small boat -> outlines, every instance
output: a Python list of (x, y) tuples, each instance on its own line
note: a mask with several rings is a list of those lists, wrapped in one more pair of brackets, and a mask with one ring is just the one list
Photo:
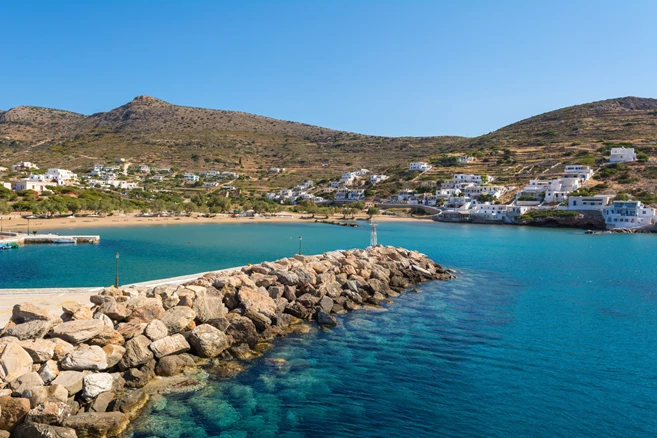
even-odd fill
[(76, 242), (77, 241), (73, 238), (60, 238), (53, 240), (53, 243), (60, 244), (75, 244)]

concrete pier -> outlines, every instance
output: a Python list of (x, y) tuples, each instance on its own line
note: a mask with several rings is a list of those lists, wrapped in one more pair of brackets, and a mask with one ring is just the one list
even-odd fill
[(14, 242), (20, 245), (27, 244), (50, 244), (73, 243), (85, 243), (96, 244), (100, 242), (100, 235), (69, 235), (47, 234), (37, 234), (9, 233), (0, 233), (0, 243), (9, 243)]

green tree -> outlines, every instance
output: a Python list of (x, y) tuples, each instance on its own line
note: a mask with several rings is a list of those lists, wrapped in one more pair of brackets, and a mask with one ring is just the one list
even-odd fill
[(368, 208), (367, 213), (370, 217), (381, 214), (380, 213), (380, 211), (377, 207), (373, 206)]

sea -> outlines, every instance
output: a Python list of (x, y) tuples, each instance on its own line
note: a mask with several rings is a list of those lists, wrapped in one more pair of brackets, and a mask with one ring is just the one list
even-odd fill
[[(132, 422), (128, 437), (416, 437), (653, 437), (657, 435), (657, 241), (653, 235), (586, 235), (580, 230), (418, 222), (381, 223), (378, 227), (378, 242), (422, 251), (443, 266), (457, 270), (455, 280), (431, 282), (399, 297), (379, 311), (358, 311), (338, 317), (339, 325), (333, 329), (316, 329), (275, 341), (275, 346), (233, 378), (220, 378), (210, 371), (207, 386), (198, 392), (165, 396), (151, 405), (147, 414)], [(255, 224), (248, 223), (87, 229), (84, 233), (101, 235), (100, 245), (34, 245), (0, 253), (0, 288), (98, 286), (113, 284), (118, 251), (120, 282), (124, 284), (272, 260), (297, 253), (316, 254), (335, 249), (365, 248), (370, 242), (370, 226), (351, 228), (311, 223)]]

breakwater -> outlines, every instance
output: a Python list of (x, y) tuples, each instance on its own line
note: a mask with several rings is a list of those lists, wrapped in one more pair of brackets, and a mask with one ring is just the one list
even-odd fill
[(246, 267), (225, 273), (210, 273), (179, 286), (108, 288), (91, 297), (92, 308), (79, 304), (64, 305), (62, 318), (58, 318), (30, 304), (15, 305), (11, 320), (2, 331), (0, 339), (0, 430), (12, 432), (13, 436), (106, 436), (120, 434), (146, 406), (150, 394), (180, 390), (194, 390), (202, 384), (192, 376), (203, 366), (222, 369), (228, 374), (239, 370), (239, 362), (255, 357), (268, 341), (296, 330), (309, 320), (326, 327), (338, 325), (334, 315), (370, 305), (379, 305), (415, 284), (436, 279), (447, 280), (453, 275), (421, 253), (398, 248), (380, 246), (366, 250), (336, 251), (317, 256), (298, 256)]

